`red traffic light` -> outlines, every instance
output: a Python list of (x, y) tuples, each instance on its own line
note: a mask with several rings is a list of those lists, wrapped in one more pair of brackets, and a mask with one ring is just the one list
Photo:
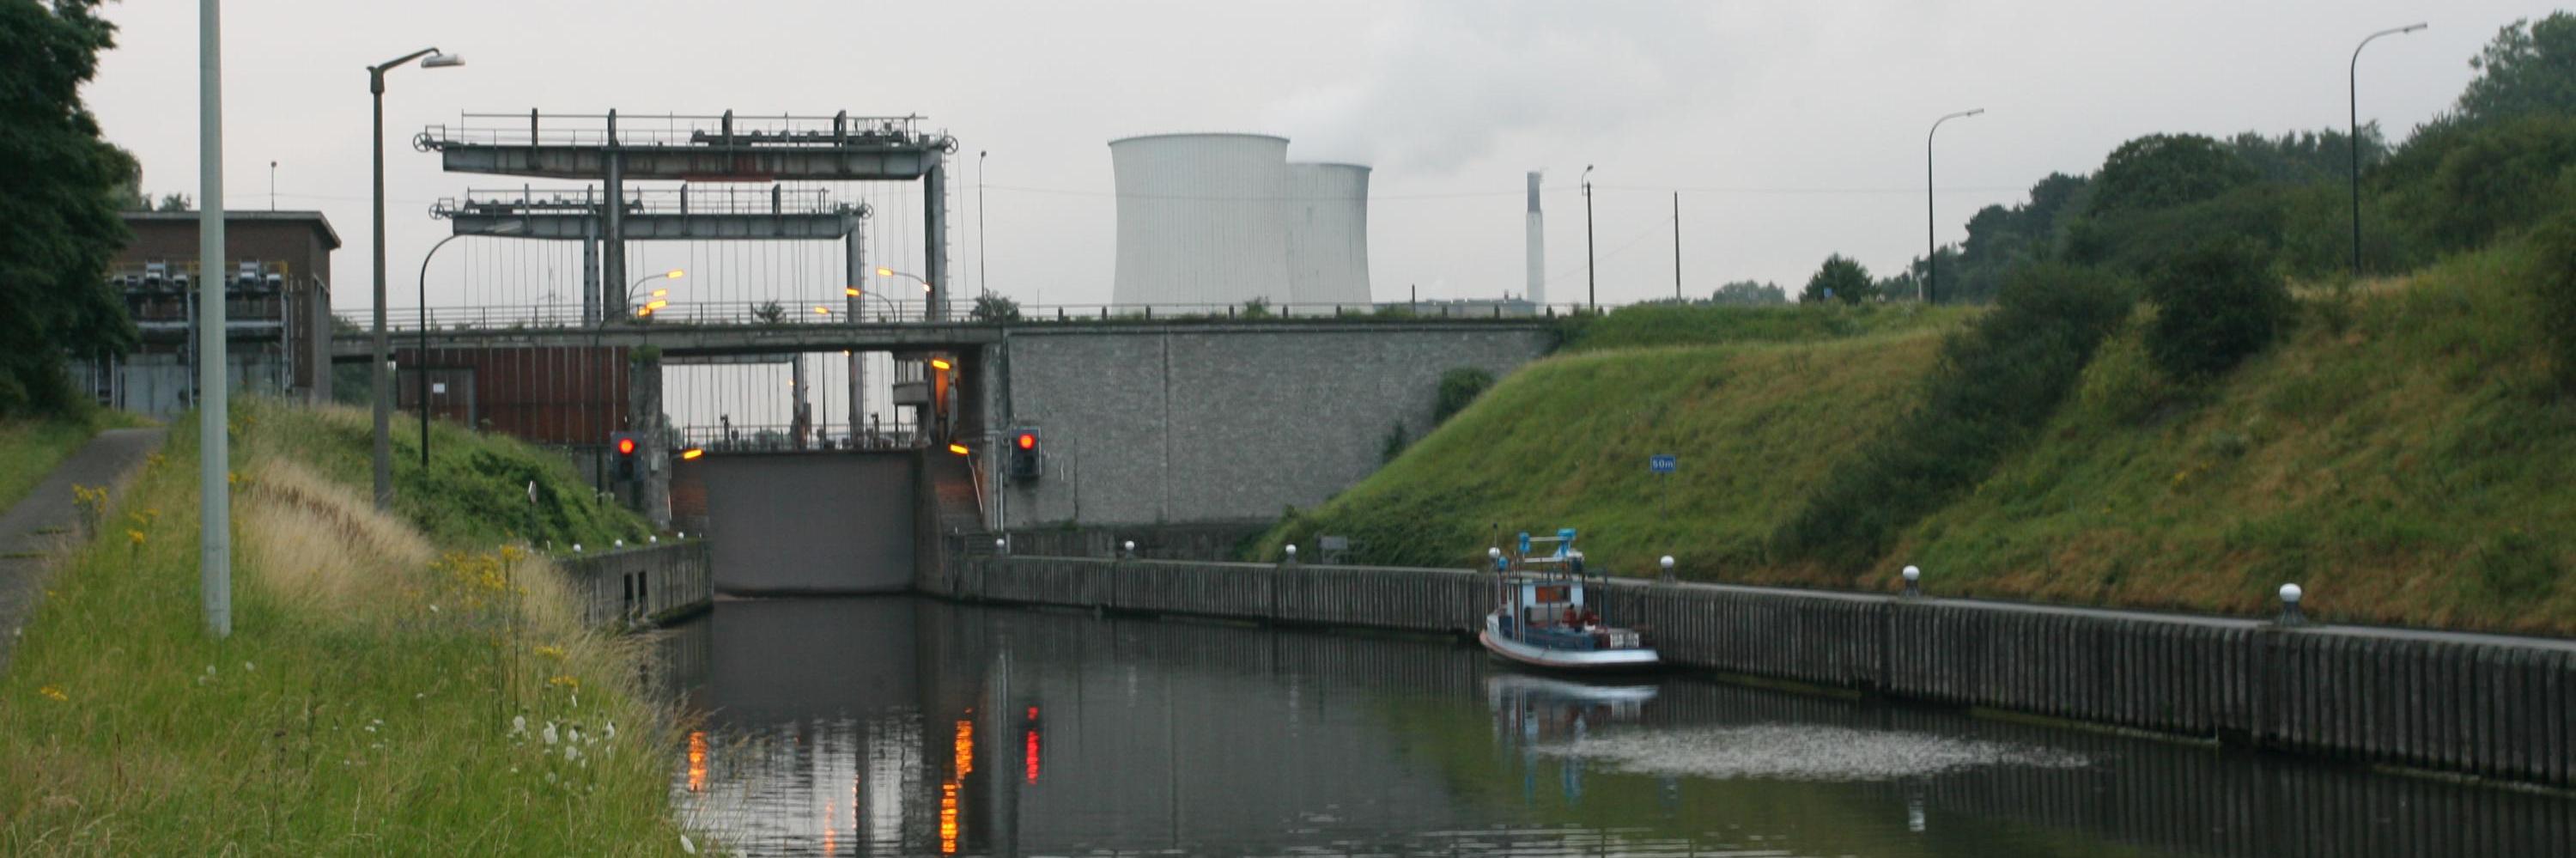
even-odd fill
[(617, 452), (621, 455), (633, 455), (636, 451), (637, 445), (635, 440), (631, 437), (619, 437), (616, 442)]
[(1033, 450), (1037, 443), (1037, 439), (1034, 433), (1022, 432), (1016, 436), (1016, 446), (1021, 450)]

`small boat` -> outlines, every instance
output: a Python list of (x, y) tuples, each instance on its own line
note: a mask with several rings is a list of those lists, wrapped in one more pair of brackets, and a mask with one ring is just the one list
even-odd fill
[[(1487, 617), (1478, 641), (1496, 656), (1533, 667), (1582, 672), (1608, 672), (1650, 669), (1661, 665), (1659, 654), (1644, 631), (1609, 624), (1587, 598), (1581, 553), (1570, 548), (1576, 533), (1566, 528), (1553, 538), (1534, 538), (1521, 534), (1521, 569), (1515, 570), (1498, 548), (1488, 553), (1496, 564), (1496, 607)], [(1545, 556), (1530, 556), (1532, 542), (1555, 542), (1554, 550)]]

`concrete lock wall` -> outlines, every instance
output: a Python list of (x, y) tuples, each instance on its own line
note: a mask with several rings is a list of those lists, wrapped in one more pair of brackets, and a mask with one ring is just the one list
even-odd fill
[[(1665, 658), (1678, 665), (1970, 707), (1983, 707), (2349, 759), (2565, 786), (2576, 782), (2576, 641), (2358, 627), (2292, 626), (2235, 618), (1705, 584), (1657, 584), (1625, 579), (1609, 583), (1601, 606), (1614, 622), (1648, 628)], [(925, 572), (915, 588), (942, 597), (1471, 635), (1493, 601), (1491, 576), (1454, 570), (981, 555)]]
[(914, 573), (917, 455), (907, 452), (830, 452), (712, 455), (674, 465), (675, 491), (702, 491), (718, 573), (715, 588), (730, 593), (844, 593), (897, 592), (908, 588)]
[(555, 566), (564, 574), (584, 626), (602, 626), (632, 622), (657, 622), (697, 612), (708, 605), (712, 599), (711, 546), (706, 540), (687, 540), (554, 557)]
[(1545, 323), (1450, 325), (1377, 322), (1339, 324), (1320, 320), (1313, 323), (1069, 331), (1016, 330), (1010, 335), (996, 428), (1035, 427), (1042, 437), (1043, 477), (1006, 488), (1010, 527), (1227, 523), (1275, 520), (1285, 506), (1314, 506), (1380, 467), (1386, 435), (1400, 423), (1408, 440), (1429, 432), (1440, 375), (1453, 368), (1475, 367), (1499, 377), (1547, 352), (1554, 340)]

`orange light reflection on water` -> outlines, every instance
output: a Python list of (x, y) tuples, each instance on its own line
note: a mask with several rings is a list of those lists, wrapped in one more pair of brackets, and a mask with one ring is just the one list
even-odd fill
[(958, 784), (954, 781), (943, 782), (939, 814), (939, 832), (941, 840), (940, 851), (944, 854), (953, 854), (957, 853), (958, 817)]
[(701, 792), (705, 789), (706, 773), (707, 738), (704, 731), (692, 731), (688, 738), (687, 765), (687, 789), (692, 792)]
[(961, 779), (973, 770), (974, 729), (971, 721), (959, 720), (955, 722), (955, 738), (953, 742), (954, 758), (954, 770), (957, 777)]

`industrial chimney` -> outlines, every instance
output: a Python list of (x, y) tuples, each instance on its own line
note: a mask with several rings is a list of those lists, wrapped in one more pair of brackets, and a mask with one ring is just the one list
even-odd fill
[(1540, 204), (1541, 172), (1533, 171), (1527, 174), (1526, 255), (1526, 299), (1536, 305), (1545, 305), (1545, 263), (1543, 217)]

